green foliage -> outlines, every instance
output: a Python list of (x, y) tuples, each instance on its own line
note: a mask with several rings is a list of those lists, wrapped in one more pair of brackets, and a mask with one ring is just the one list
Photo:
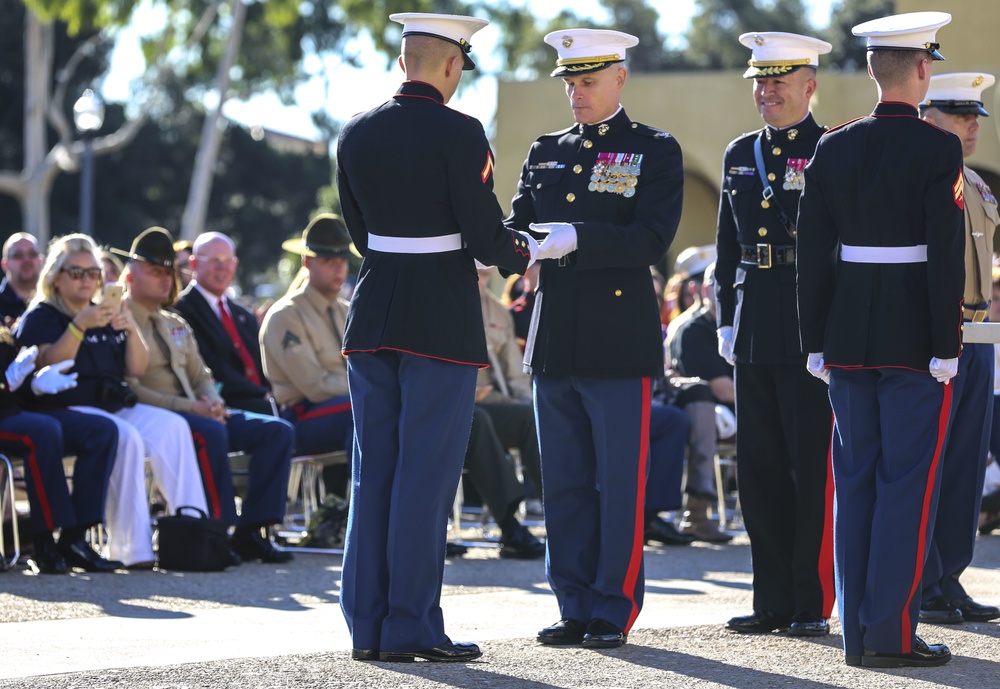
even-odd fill
[(747, 49), (738, 42), (738, 35), (752, 31), (780, 31), (811, 35), (817, 33), (806, 23), (805, 10), (801, 0), (773, 0), (769, 2), (738, 0), (697, 0), (697, 10), (687, 34), (688, 44), (685, 54), (688, 63), (696, 67), (710, 69), (730, 69), (745, 68), (748, 58)]
[(82, 31), (90, 31), (110, 26), (122, 26), (128, 22), (139, 0), (23, 0), (25, 5), (45, 21), (60, 21), (66, 23), (69, 35), (74, 36)]
[(824, 32), (822, 37), (834, 46), (828, 57), (828, 62), (823, 63), (845, 71), (866, 70), (866, 58), (865, 39), (854, 36), (851, 31), (852, 27), (863, 22), (893, 13), (895, 4), (893, 0), (842, 0), (833, 7), (830, 24)]

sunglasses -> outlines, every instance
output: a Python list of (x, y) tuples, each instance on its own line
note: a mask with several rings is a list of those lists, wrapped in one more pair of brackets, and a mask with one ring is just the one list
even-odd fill
[(60, 271), (65, 273), (73, 280), (82, 280), (85, 276), (94, 280), (98, 280), (102, 278), (103, 273), (102, 269), (97, 267), (89, 268), (85, 268), (77, 266), (75, 266), (61, 268)]
[(40, 258), (40, 253), (36, 251), (29, 251), (27, 252), (16, 252), (9, 254), (8, 258), (15, 260), (32, 260)]

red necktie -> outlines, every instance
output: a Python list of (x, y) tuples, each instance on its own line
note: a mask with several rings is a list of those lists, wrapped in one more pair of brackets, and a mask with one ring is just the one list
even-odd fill
[(246, 377), (257, 386), (263, 387), (262, 382), (257, 372), (255, 362), (253, 358), (247, 350), (237, 329), (236, 325), (225, 304), (224, 300), (220, 299), (218, 303), (221, 320), (223, 326), (233, 343), (243, 363)]

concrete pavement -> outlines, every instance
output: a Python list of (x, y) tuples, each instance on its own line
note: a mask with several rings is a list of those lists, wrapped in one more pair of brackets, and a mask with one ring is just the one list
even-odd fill
[[(995, 622), (919, 629), (928, 642), (948, 642), (957, 658), (942, 668), (872, 671), (844, 666), (838, 635), (811, 641), (779, 635), (760, 637), (735, 635), (721, 629), (728, 616), (750, 612), (750, 561), (745, 536), (730, 545), (646, 549), (647, 590), (645, 606), (625, 648), (609, 651), (544, 647), (534, 643), (534, 632), (558, 618), (555, 601), (545, 582), (543, 563), (499, 560), (494, 549), (472, 549), (467, 557), (448, 561), (442, 605), (449, 633), (454, 639), (479, 642), (485, 653), (480, 661), (466, 665), (361, 663), (349, 660), (350, 640), (338, 606), (340, 556), (300, 554), (288, 566), (246, 564), (223, 573), (134, 572), (110, 575), (32, 576), (22, 568), (0, 575), (0, 655), (3, 671), (0, 687), (548, 687), (817, 687), (956, 687), (964, 689), (1000, 688), (1000, 628)], [(976, 561), (963, 580), (975, 598), (1000, 604), (1000, 536), (980, 537)]]

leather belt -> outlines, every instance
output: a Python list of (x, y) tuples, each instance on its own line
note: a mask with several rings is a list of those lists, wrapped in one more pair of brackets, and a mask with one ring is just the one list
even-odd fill
[(741, 262), (756, 265), (762, 269), (769, 269), (776, 265), (795, 265), (795, 247), (791, 245), (774, 245), (767, 243), (752, 245), (741, 245)]
[(980, 323), (985, 321), (989, 314), (990, 305), (987, 304), (980, 305), (964, 306), (964, 319), (974, 323)]
[(461, 233), (430, 237), (406, 237), (384, 236), (368, 233), (368, 248), (372, 250), (389, 253), (400, 253), (417, 254), (440, 253), (459, 250), (463, 248)]

